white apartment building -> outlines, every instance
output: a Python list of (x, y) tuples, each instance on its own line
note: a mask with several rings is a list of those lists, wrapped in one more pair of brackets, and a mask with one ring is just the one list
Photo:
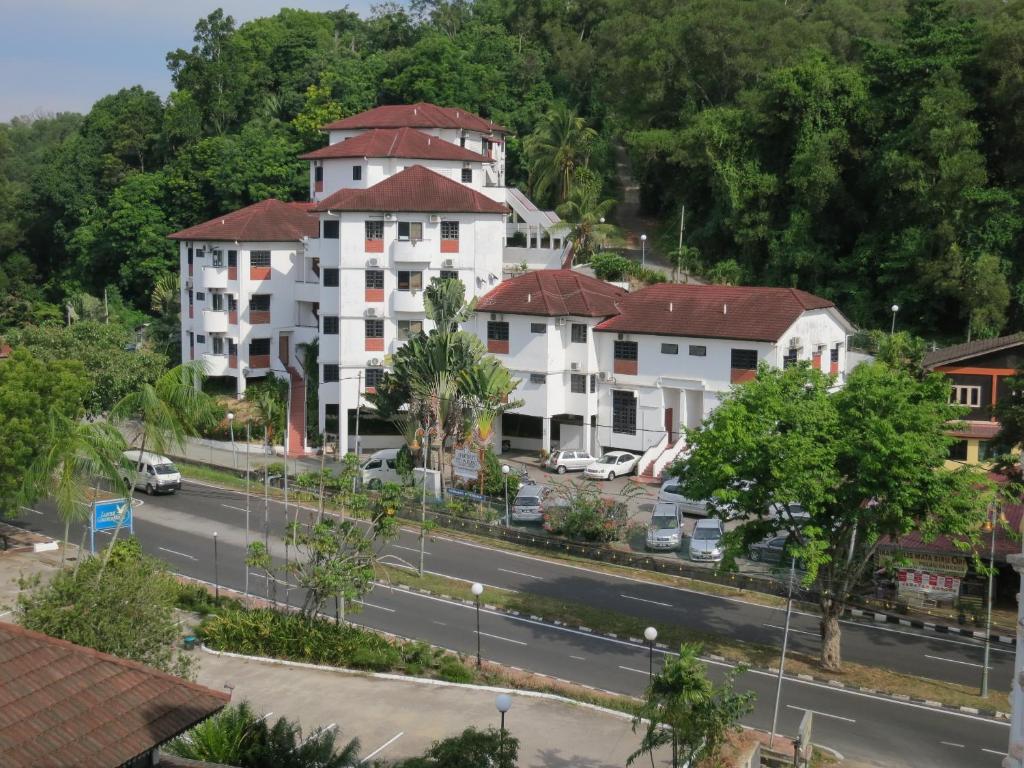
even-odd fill
[(584, 449), (596, 454), (611, 447), (645, 454), (640, 469), (658, 475), (683, 447), (682, 430), (698, 426), (734, 384), (752, 379), (760, 362), (780, 367), (802, 359), (842, 380), (847, 369), (846, 342), (854, 329), (831, 302), (798, 290), (782, 288), (657, 284), (632, 293), (570, 270), (537, 270), (501, 283), (478, 302), (474, 330), (521, 382), (514, 397), (524, 401), (523, 407), (504, 417), (498, 440), (506, 440), (512, 447), (549, 450), (553, 447)]

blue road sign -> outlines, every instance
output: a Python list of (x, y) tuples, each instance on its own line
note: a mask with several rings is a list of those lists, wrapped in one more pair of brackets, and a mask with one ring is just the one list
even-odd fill
[(133, 532), (132, 506), (126, 499), (114, 499), (94, 502), (93, 506), (92, 523), (90, 531), (91, 550), (95, 553), (95, 543), (94, 536), (97, 531), (112, 530), (116, 528), (121, 517), (122, 511), (124, 512), (123, 526), (128, 527), (129, 531)]

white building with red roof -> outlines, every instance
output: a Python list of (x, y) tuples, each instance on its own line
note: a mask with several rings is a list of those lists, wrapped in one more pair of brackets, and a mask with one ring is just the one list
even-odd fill
[(681, 451), (683, 428), (698, 427), (733, 385), (751, 379), (760, 363), (781, 367), (802, 359), (842, 380), (847, 369), (847, 338), (855, 330), (831, 302), (799, 290), (785, 288), (658, 284), (632, 292), (570, 270), (539, 270), (502, 282), (478, 302), (474, 330), (522, 383), (513, 396), (525, 405), (503, 419), (501, 438), (517, 449), (583, 449), (595, 454), (613, 448), (643, 453), (640, 469), (656, 476)]

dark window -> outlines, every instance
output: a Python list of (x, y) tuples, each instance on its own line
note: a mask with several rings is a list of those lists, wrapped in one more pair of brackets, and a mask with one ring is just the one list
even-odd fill
[(796, 364), (798, 357), (798, 348), (791, 348), (783, 355), (783, 367), (786, 368)]
[(365, 322), (365, 338), (384, 338), (384, 321), (381, 319), (367, 319)]
[(338, 382), (340, 378), (340, 370), (338, 364), (323, 364), (323, 383), (334, 382)]
[(238, 253), (237, 250), (228, 250), (228, 267), (237, 267), (237, 257)]
[(271, 267), (271, 252), (268, 250), (250, 251), (250, 265), (257, 267)]
[(325, 433), (332, 435), (337, 435), (340, 424), (339, 417), (339, 405), (336, 403), (325, 403)]
[(531, 373), (529, 379), (530, 383), (537, 384), (544, 384), (546, 381), (546, 375), (539, 373)]
[(454, 270), (440, 270), (440, 279), (444, 280), (453, 279), (459, 279), (458, 271)]
[(489, 321), (487, 325), (487, 336), (488, 340), (509, 341), (509, 323), (502, 321)]
[(636, 399), (632, 392), (614, 390), (612, 394), (612, 428), (614, 433), (636, 435)]
[(220, 336), (211, 337), (212, 344), (213, 354), (220, 355), (224, 354), (224, 338)]
[(193, 305), (194, 301), (194, 295), (192, 290), (190, 289), (188, 292), (188, 302), (190, 306)]
[(366, 368), (364, 374), (365, 388), (376, 388), (381, 384), (384, 373), (384, 368)]
[(194, 248), (187, 248), (187, 263), (192, 265), (194, 258)]
[(365, 275), (365, 288), (372, 289), (383, 289), (384, 285), (384, 274), (383, 270), (366, 270)]
[(220, 293), (211, 293), (210, 296), (212, 309), (216, 311), (224, 311), (224, 294)]
[(212, 252), (211, 265), (219, 267), (224, 266), (224, 262), (223, 251), (220, 249), (214, 249)]
[(196, 295), (196, 300), (202, 302), (200, 301), (205, 301), (206, 296), (204, 292), (197, 292)]
[(422, 332), (422, 321), (399, 320), (396, 325), (396, 331), (397, 339), (402, 340), (407, 340), (416, 335)]
[(237, 355), (237, 343), (232, 339), (228, 339), (228, 354), (232, 356)]
[(574, 343), (587, 343), (587, 328), (586, 324), (573, 323), (571, 326), (571, 341)]
[(573, 393), (586, 393), (586, 375), (582, 374), (571, 374), (570, 379), (570, 391)]
[(621, 341), (614, 341), (614, 359), (619, 360), (629, 360), (634, 361), (638, 359), (638, 346), (637, 342)]
[(205, 257), (205, 253), (204, 249), (198, 247), (195, 251), (195, 257), (198, 258), (203, 258)]
[(422, 272), (418, 271), (399, 271), (397, 279), (397, 288), (401, 291), (414, 291), (422, 289)]
[(598, 378), (596, 374), (590, 374), (590, 393), (597, 393), (597, 388)]
[(757, 370), (757, 354), (756, 350), (737, 349), (731, 349), (731, 368), (742, 370)]
[(358, 181), (362, 179), (362, 168), (359, 164), (353, 167), (352, 172), (352, 180)]
[(679, 351), (679, 345), (674, 343), (661, 343), (661, 353), (669, 355), (677, 355)]
[(545, 323), (531, 323), (531, 333), (538, 334), (542, 334), (546, 333), (547, 327)]
[(978, 446), (978, 459), (983, 462), (990, 460), (998, 456), (1000, 452), (998, 450), (994, 449), (991, 441), (984, 440), (980, 440)]
[(423, 239), (422, 234), (422, 222), (398, 222), (398, 239), (406, 241), (418, 241)]
[(336, 220), (326, 220), (322, 222), (323, 232), (323, 237), (327, 239), (339, 239), (339, 222)]
[(839, 361), (840, 345), (837, 345), (830, 350), (830, 363), (838, 363)]
[(698, 356), (702, 357), (706, 356), (707, 352), (706, 346), (702, 345), (689, 345), (688, 351), (690, 356)]
[(323, 268), (323, 283), (324, 287), (339, 287), (339, 268)]
[(271, 338), (254, 338), (249, 343), (249, 355), (251, 356), (270, 355)]
[(339, 331), (339, 318), (336, 316), (323, 316), (323, 333), (326, 335), (338, 335)]
[(249, 307), (251, 311), (270, 311), (271, 297), (269, 294), (254, 294), (250, 296), (249, 303)]
[(463, 168), (461, 172), (461, 178), (462, 182), (467, 184), (472, 183), (473, 177), (473, 173), (471, 168)]
[(236, 296), (232, 294), (228, 294), (227, 297), (228, 311), (236, 311), (238, 307), (237, 302)]
[(205, 344), (206, 339), (205, 335), (200, 334), (196, 336), (196, 342), (199, 344)]
[(966, 461), (967, 457), (967, 440), (960, 440), (951, 444), (949, 448), (948, 459), (956, 461)]
[(323, 166), (316, 166), (314, 169), (314, 174), (315, 182), (323, 182)]
[(365, 240), (383, 240), (384, 222), (380, 220), (367, 220), (364, 225), (365, 229)]
[(441, 221), (441, 238), (444, 240), (459, 240), (459, 221)]

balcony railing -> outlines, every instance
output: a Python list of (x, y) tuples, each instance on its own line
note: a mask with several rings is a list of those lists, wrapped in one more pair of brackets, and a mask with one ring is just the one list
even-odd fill
[(270, 354), (264, 355), (250, 355), (249, 360), (249, 367), (255, 369), (261, 369), (270, 368)]
[(730, 371), (730, 382), (734, 384), (742, 383), (753, 380), (756, 376), (756, 370), (750, 369), (740, 369), (732, 368)]
[(364, 351), (372, 352), (384, 352), (384, 338), (380, 337), (370, 337), (365, 339)]
[(203, 310), (203, 329), (208, 333), (226, 333), (228, 326), (228, 317), (226, 311), (216, 310)]
[(496, 354), (509, 354), (509, 340), (504, 340), (488, 339), (487, 344), (487, 348), (488, 352)]
[(625, 375), (637, 375), (638, 367), (638, 360), (614, 359), (613, 369), (614, 373)]
[(270, 324), (271, 320), (270, 310), (249, 310), (249, 322), (254, 325), (261, 324)]

